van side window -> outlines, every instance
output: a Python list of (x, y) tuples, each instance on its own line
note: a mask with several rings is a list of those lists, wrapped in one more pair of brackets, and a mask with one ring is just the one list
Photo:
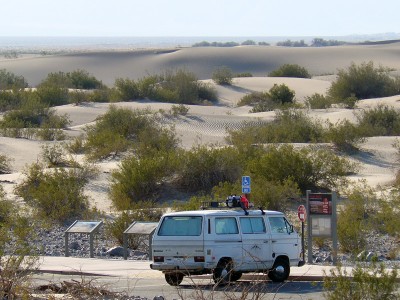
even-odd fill
[(215, 233), (218, 234), (237, 234), (239, 233), (237, 224), (236, 219), (237, 218), (227, 217), (219, 217), (215, 218)]
[(169, 217), (164, 218), (159, 230), (158, 233), (159, 236), (200, 236), (202, 229), (202, 217), (192, 216), (173, 216)]
[(289, 225), (285, 218), (283, 217), (269, 217), (269, 221), (271, 228), (271, 232), (274, 233), (283, 233), (288, 234), (290, 231), (288, 227)]
[(241, 217), (240, 220), (241, 229), (243, 234), (250, 234), (265, 233), (266, 231), (264, 220), (262, 217)]

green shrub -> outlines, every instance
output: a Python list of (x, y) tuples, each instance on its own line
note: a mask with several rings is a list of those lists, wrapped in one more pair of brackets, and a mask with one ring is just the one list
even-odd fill
[(69, 89), (67, 88), (76, 89), (99, 89), (103, 87), (102, 81), (97, 80), (94, 76), (90, 75), (87, 71), (78, 69), (72, 72), (67, 72), (67, 73), (59, 71), (54, 73), (49, 73), (45, 79), (38, 85), (38, 88), (48, 87), (55, 88), (62, 88)]
[(184, 152), (180, 158), (180, 165), (177, 171), (176, 180), (176, 184), (185, 190), (192, 191), (209, 191), (221, 182), (235, 182), (241, 175), (242, 166), (240, 161), (239, 152), (233, 148), (218, 148), (214, 147), (208, 148), (204, 146), (196, 146), (188, 151)]
[(253, 74), (249, 72), (244, 72), (240, 73), (237, 73), (233, 76), (238, 78), (245, 77), (253, 77)]
[(357, 254), (365, 248), (366, 244), (366, 235), (370, 228), (370, 223), (367, 217), (371, 206), (372, 197), (371, 193), (364, 189), (356, 189), (349, 194), (347, 203), (339, 208), (338, 219), (337, 223), (338, 229), (337, 227), (338, 240), (342, 251)]
[(246, 124), (240, 129), (229, 131), (227, 139), (228, 143), (235, 145), (237, 148), (244, 140), (251, 144), (278, 143), (304, 143), (321, 141), (324, 132), (322, 125), (318, 122), (313, 120), (301, 111), (288, 109), (290, 110), (278, 111), (276, 114), (275, 120), (272, 122), (257, 124), (252, 123)]
[(150, 201), (156, 199), (162, 180), (167, 177), (171, 176), (175, 160), (174, 155), (165, 153), (163, 155), (143, 157), (139, 159), (136, 157), (132, 156), (123, 160), (120, 165), (119, 168), (112, 172), (112, 183), (110, 189), (110, 197), (115, 208), (119, 210), (123, 210), (132, 209), (135, 205), (141, 201)]
[(34, 208), (37, 214), (44, 219), (59, 222), (64, 222), (69, 220), (82, 218), (89, 213), (88, 197), (84, 194), (83, 189), (88, 180), (86, 171), (80, 168), (70, 169), (54, 169), (51, 171), (46, 171), (40, 164), (36, 163), (30, 166), (23, 174), (27, 177), (21, 183), (16, 186), (15, 193), (26, 201), (27, 204)]
[(225, 66), (224, 66), (216, 69), (212, 74), (212, 79), (216, 84), (221, 85), (231, 85), (233, 80), (233, 71), (229, 68)]
[(400, 135), (400, 113), (395, 108), (384, 105), (378, 105), (377, 107), (366, 110), (363, 110), (356, 115), (360, 129), (365, 136), (376, 136), (380, 135), (389, 136)]
[[(6, 112), (0, 122), (0, 126), (3, 135), (14, 137), (25, 137), (30, 138), (34, 136), (47, 140), (62, 139), (63, 137), (62, 129), (66, 128), (70, 123), (70, 121), (66, 115), (57, 115), (55, 110), (48, 107), (35, 97), (32, 97), (24, 101), (19, 109)], [(32, 133), (28, 130), (33, 128), (36, 128)]]
[(47, 167), (53, 167), (64, 166), (68, 163), (67, 162), (64, 156), (65, 156), (64, 149), (64, 145), (57, 143), (53, 143), (55, 144), (45, 144), (41, 146), (42, 150), (40, 154), (43, 162), (45, 163)]
[(268, 92), (252, 92), (249, 94), (247, 94), (241, 98), (237, 104), (239, 106), (249, 105), (250, 106), (254, 106), (260, 103), (269, 103), (271, 106), (271, 111), (274, 107), (274, 103), (271, 98)]
[(313, 109), (325, 109), (330, 108), (333, 102), (332, 99), (321, 94), (316, 93), (312, 95), (305, 98), (305, 103), (308, 108)]
[(339, 121), (335, 124), (328, 122), (328, 129), (324, 137), (328, 141), (334, 144), (338, 150), (347, 153), (353, 153), (359, 151), (359, 145), (365, 142), (365, 138), (363, 136), (361, 132), (360, 126), (354, 125), (350, 121), (346, 120), (341, 120), (343, 121)]
[(40, 100), (40, 102), (48, 106), (59, 106), (63, 105), (68, 104), (69, 100), (69, 96), (68, 89), (63, 87), (51, 86), (44, 85), (38, 87), (35, 93), (37, 94)]
[(324, 298), (331, 300), (376, 299), (388, 300), (393, 299), (398, 299), (400, 295), (398, 291), (399, 285), (397, 278), (398, 273), (396, 269), (390, 270), (386, 270), (384, 263), (361, 264), (357, 263), (350, 273), (344, 268), (338, 265), (335, 269), (331, 269), (329, 274), (325, 274), (324, 279)]
[(272, 100), (277, 103), (282, 104), (293, 103), (294, 101), (295, 96), (295, 92), (288, 87), (287, 85), (283, 84), (277, 85), (279, 84), (274, 84), (274, 86), (269, 90), (269, 94)]
[(85, 70), (81, 70), (79, 69), (67, 74), (70, 79), (72, 84), (72, 88), (79, 89), (83, 89), (87, 90), (92, 89), (99, 89), (103, 88), (103, 86), (102, 82), (97, 79), (92, 75), (91, 75)]
[(271, 72), (270, 72), (268, 76), (273, 77), (288, 77), (307, 78), (311, 78), (311, 76), (307, 70), (307, 69), (296, 64), (284, 64), (277, 69)]
[(38, 258), (29, 244), (33, 239), (35, 235), (34, 229), (27, 213), (16, 206), (15, 202), (8, 200), (2, 186), (0, 186), (0, 277), (0, 299), (25, 299), (29, 292), (31, 275), (34, 273), (38, 266)]
[(28, 85), (28, 84), (23, 76), (18, 76), (13, 73), (10, 72), (5, 69), (0, 69), (0, 90), (11, 90), (23, 89), (29, 86)]
[(0, 174), (7, 174), (11, 172), (11, 165), (12, 159), (5, 155), (1, 154), (0, 155)]
[(117, 80), (116, 78), (114, 85), (119, 94), (119, 98), (123, 101), (132, 100), (136, 100), (140, 98), (140, 93), (138, 85), (134, 80), (118, 78)]
[(14, 91), (4, 91), (0, 90), (0, 112), (3, 112), (18, 108), (21, 104), (22, 99), (21, 94), (21, 93), (16, 90)]
[(155, 115), (148, 110), (132, 110), (124, 108), (118, 108), (112, 104), (106, 114), (100, 117), (96, 124), (86, 128), (87, 138), (84, 148), (90, 159), (95, 160), (105, 158), (111, 155), (117, 155), (122, 152), (124, 152), (131, 148), (146, 150), (151, 150), (148, 148), (164, 149), (175, 148), (178, 142), (174, 130), (166, 127), (162, 127)]
[(298, 186), (295, 182), (290, 179), (286, 179), (281, 182), (273, 180), (272, 181), (265, 178), (261, 175), (262, 176), (252, 176), (255, 177), (252, 181), (252, 191), (250, 200), (254, 203), (255, 207), (261, 207), (264, 209), (281, 211), (285, 212), (290, 210), (293, 203), (291, 201), (292, 199), (296, 199), (300, 198), (301, 193)]
[(321, 149), (317, 150), (307, 147), (296, 150), (292, 145), (283, 145), (279, 146), (269, 146), (264, 154), (249, 161), (246, 167), (255, 178), (260, 177), (267, 181), (283, 183), (290, 180), (297, 184), (302, 191), (319, 188), (332, 189), (342, 185), (347, 181), (345, 177), (349, 172), (354, 170), (354, 165), (344, 158), (339, 157), (330, 151)]
[(354, 97), (358, 99), (364, 99), (389, 96), (396, 94), (392, 87), (395, 85), (395, 80), (389, 76), (388, 69), (381, 67), (375, 68), (373, 62), (370, 62), (357, 65), (353, 62), (347, 70), (341, 69), (338, 73), (337, 79), (332, 84), (328, 91), (328, 95), (335, 99), (343, 100), (350, 97)]

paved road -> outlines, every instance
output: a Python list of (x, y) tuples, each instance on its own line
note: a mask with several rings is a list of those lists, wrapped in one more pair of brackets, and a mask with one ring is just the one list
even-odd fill
[(166, 300), (179, 299), (285, 299), (323, 299), (321, 282), (309, 282), (298, 281), (288, 282), (281, 284), (276, 284), (269, 281), (255, 281), (243, 275), (243, 279), (234, 284), (223, 287), (216, 287), (209, 276), (198, 276), (191, 279), (185, 279), (179, 287), (173, 287), (168, 285), (163, 278), (124, 278), (108, 276), (94, 276), (66, 275), (43, 273), (34, 276), (35, 285), (41, 285), (51, 283), (58, 283), (62, 281), (72, 282), (73, 280), (86, 283), (90, 282), (94, 286), (117, 292), (122, 292), (132, 296), (137, 296), (146, 297), (151, 300), (156, 296), (163, 296)]

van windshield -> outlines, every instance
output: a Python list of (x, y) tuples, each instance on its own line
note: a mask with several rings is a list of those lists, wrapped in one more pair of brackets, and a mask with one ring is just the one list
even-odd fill
[(159, 236), (199, 236), (202, 231), (202, 217), (198, 216), (170, 216), (164, 218), (159, 230), (158, 233)]

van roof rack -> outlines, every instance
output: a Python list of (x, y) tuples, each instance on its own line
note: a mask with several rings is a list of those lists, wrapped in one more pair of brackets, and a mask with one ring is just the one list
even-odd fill
[[(232, 195), (227, 197), (228, 198), (224, 201), (208, 201), (202, 202), (200, 209), (204, 210), (209, 209), (236, 209), (241, 208), (245, 213), (245, 215), (248, 215), (248, 210), (249, 208), (253, 208), (253, 204), (251, 203), (247, 203), (248, 207), (245, 206), (244, 202), (241, 201), (241, 196)], [(262, 215), (265, 215), (265, 212), (262, 207), (257, 208), (260, 210)]]

